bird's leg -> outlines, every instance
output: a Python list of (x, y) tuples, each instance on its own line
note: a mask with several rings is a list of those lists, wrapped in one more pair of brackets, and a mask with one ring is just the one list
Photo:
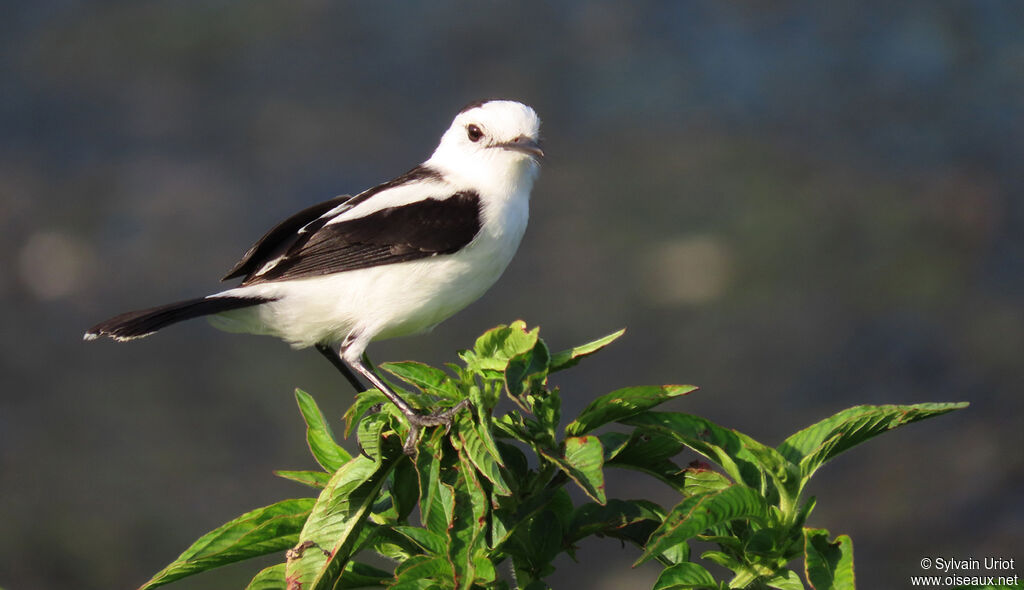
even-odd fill
[(364, 377), (393, 403), (405, 417), (409, 424), (409, 432), (403, 446), (403, 451), (408, 455), (414, 455), (420, 429), (424, 427), (444, 425), (446, 429), (450, 427), (454, 415), (469, 404), (469, 400), (463, 400), (454, 406), (443, 411), (427, 415), (422, 415), (418, 413), (401, 397), (390, 389), (378, 375), (368, 368), (364, 362), (361, 354), (350, 354), (351, 350), (346, 347), (347, 340), (343, 343), (337, 355), (338, 360), (346, 364)]
[(330, 346), (323, 344), (315, 344), (316, 350), (324, 356), (336, 369), (340, 371), (345, 378), (352, 386), (355, 390), (357, 394), (366, 389), (355, 374), (336, 352)]

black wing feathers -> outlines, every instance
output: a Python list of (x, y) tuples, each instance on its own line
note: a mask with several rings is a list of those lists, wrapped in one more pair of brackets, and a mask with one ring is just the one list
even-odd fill
[(362, 217), (343, 222), (325, 224), (294, 242), (281, 260), (264, 273), (256, 275), (250, 274), (242, 284), (247, 284), (322, 275), (418, 259), (436, 255), (454, 253), (472, 241), (481, 228), (479, 195), (472, 191), (463, 191), (444, 199), (430, 198), (405, 205), (382, 209)]
[(342, 195), (309, 207), (295, 214), (273, 227), (250, 248), (242, 258), (221, 280), (225, 280), (249, 275), (256, 271), (277, 254), (281, 253), (290, 247), (299, 237), (298, 230), (316, 220), (335, 207), (353, 199), (350, 195)]

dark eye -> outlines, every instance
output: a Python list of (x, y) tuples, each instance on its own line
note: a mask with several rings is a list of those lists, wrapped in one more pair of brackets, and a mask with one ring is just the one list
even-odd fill
[(474, 124), (467, 125), (467, 135), (471, 142), (477, 142), (483, 136), (483, 132), (478, 126)]

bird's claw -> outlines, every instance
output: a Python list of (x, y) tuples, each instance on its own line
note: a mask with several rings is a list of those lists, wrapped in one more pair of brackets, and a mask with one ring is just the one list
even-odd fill
[(462, 409), (470, 405), (469, 399), (464, 399), (454, 406), (445, 410), (431, 414), (423, 415), (413, 413), (405, 416), (409, 423), (409, 431), (403, 446), (403, 452), (407, 455), (412, 456), (416, 454), (416, 448), (419, 436), (420, 428), (444, 425), (446, 435), (450, 430), (455, 414)]

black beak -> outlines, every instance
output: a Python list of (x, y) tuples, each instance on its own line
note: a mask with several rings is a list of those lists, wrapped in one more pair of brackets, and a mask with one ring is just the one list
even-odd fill
[(525, 135), (522, 135), (511, 141), (499, 144), (495, 147), (500, 147), (505, 149), (522, 152), (535, 158), (539, 159), (544, 157), (544, 153), (538, 140), (536, 140)]

